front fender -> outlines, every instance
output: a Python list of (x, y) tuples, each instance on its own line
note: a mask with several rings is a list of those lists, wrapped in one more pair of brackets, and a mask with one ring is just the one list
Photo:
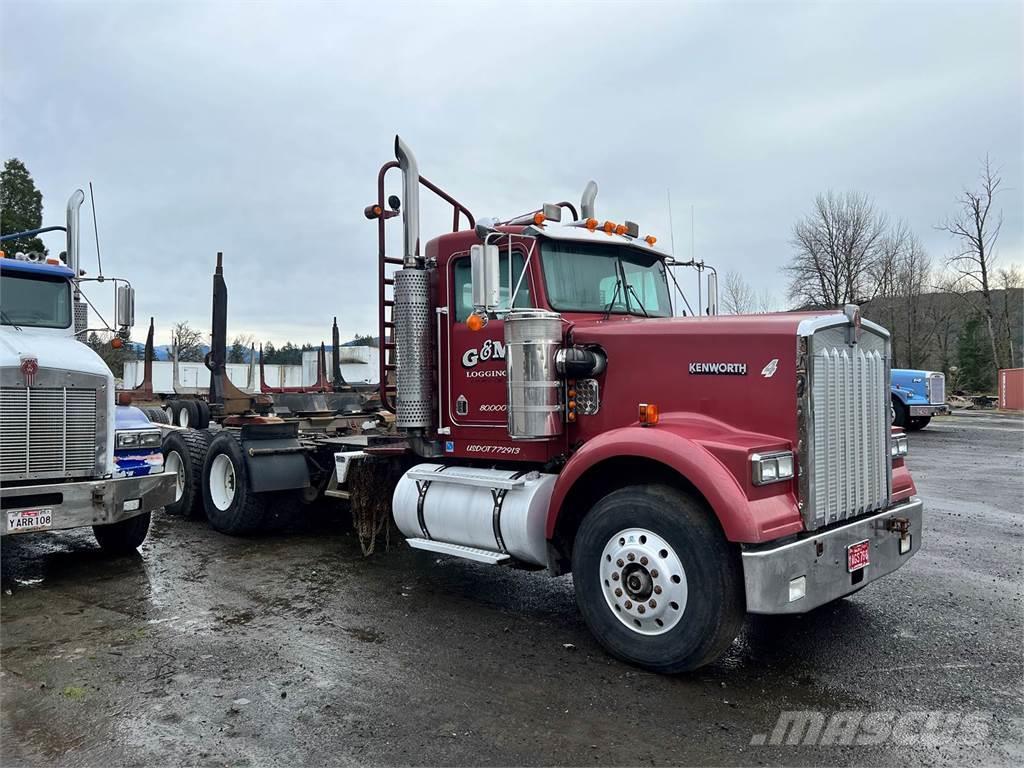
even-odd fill
[(629, 426), (607, 432), (587, 442), (567, 462), (556, 483), (548, 512), (547, 538), (553, 537), (558, 518), (568, 494), (586, 472), (606, 460), (625, 457), (648, 459), (670, 468), (691, 483), (707, 502), (719, 521), (727, 539), (734, 542), (757, 543), (802, 531), (802, 523), (792, 495), (781, 487), (778, 493), (751, 500), (733, 473), (681, 424), (662, 423), (654, 427)]
[(898, 399), (905, 405), (907, 404), (907, 400), (911, 393), (895, 387), (891, 387), (891, 392), (892, 396)]

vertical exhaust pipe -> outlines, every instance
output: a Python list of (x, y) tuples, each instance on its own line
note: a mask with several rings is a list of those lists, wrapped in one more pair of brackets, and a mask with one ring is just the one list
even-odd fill
[(403, 221), (404, 249), (403, 259), (405, 267), (416, 267), (419, 251), (419, 177), (418, 164), (410, 148), (396, 134), (395, 141), (395, 153), (403, 179), (402, 212)]
[(717, 273), (713, 270), (708, 274), (707, 281), (707, 293), (708, 297), (707, 314), (710, 316), (717, 316), (719, 312), (718, 309), (718, 294)]
[(73, 271), (76, 281), (80, 273), (80, 208), (84, 201), (84, 193), (81, 189), (77, 189), (68, 200), (66, 218), (66, 250), (67, 266)]
[(589, 218), (594, 218), (595, 214), (595, 201), (598, 191), (598, 187), (595, 181), (591, 180), (587, 184), (584, 190), (581, 200), (581, 216), (584, 221)]

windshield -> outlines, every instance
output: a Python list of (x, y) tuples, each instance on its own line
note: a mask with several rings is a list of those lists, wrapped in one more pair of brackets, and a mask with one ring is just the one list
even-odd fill
[(5, 325), (52, 328), (68, 328), (71, 323), (71, 307), (70, 284), (65, 278), (55, 276), (2, 273), (0, 277), (0, 321)]
[(664, 263), (658, 258), (629, 247), (611, 244), (600, 245), (542, 240), (541, 249), (543, 270), (549, 303), (554, 310), (565, 311), (628, 314), (653, 317), (673, 316)]

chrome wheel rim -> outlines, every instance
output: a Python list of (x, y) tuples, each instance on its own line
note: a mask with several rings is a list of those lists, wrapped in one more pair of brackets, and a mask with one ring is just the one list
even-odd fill
[(599, 566), (602, 591), (610, 610), (625, 627), (639, 634), (651, 636), (666, 633), (676, 626), (684, 614), (687, 600), (687, 579), (681, 560), (672, 547), (660, 535), (645, 529), (632, 528), (622, 530), (611, 537), (602, 552)]
[(165, 458), (165, 471), (171, 472), (175, 472), (175, 502), (180, 501), (183, 495), (185, 481), (184, 464), (180, 455), (177, 451), (170, 451)]
[(236, 479), (233, 465), (229, 457), (224, 454), (219, 454), (212, 460), (210, 472), (209, 485), (212, 501), (218, 510), (225, 511), (230, 507), (234, 499), (236, 486)]
[(189, 416), (188, 409), (184, 407), (179, 409), (178, 420), (178, 425), (181, 427), (189, 427)]

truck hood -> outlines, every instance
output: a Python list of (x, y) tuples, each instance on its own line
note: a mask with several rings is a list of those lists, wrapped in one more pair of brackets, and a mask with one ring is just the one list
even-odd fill
[(63, 369), (105, 376), (112, 379), (110, 370), (98, 355), (86, 345), (68, 336), (29, 330), (19, 331), (4, 325), (0, 331), (0, 367), (18, 367), (22, 356), (35, 357), (40, 368)]

